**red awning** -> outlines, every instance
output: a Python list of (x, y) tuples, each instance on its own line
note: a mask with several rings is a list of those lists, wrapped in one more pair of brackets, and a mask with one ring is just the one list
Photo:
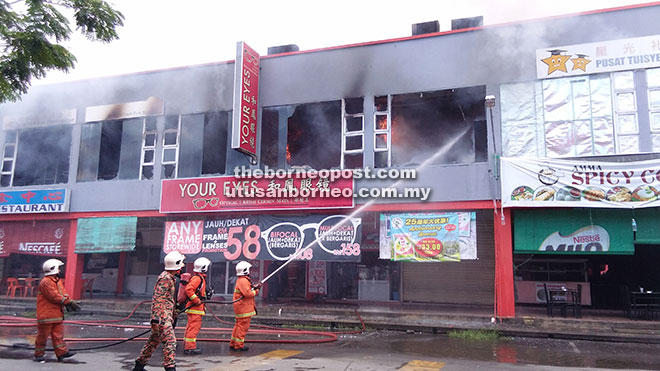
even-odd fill
[(66, 221), (28, 221), (24, 222), (8, 222), (0, 223), (0, 257), (6, 257), (12, 254), (24, 254), (54, 257), (66, 257), (66, 252), (68, 244), (69, 232), (69, 223)]

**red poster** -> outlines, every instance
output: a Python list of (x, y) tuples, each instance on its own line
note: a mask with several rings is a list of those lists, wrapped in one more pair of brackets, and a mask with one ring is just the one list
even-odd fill
[(348, 208), (354, 207), (353, 188), (353, 179), (348, 177), (342, 177), (333, 180), (317, 176), (313, 177), (300, 176), (293, 174), (286, 178), (251, 178), (243, 177), (239, 178), (232, 176), (205, 178), (170, 179), (162, 181), (160, 211), (164, 213), (237, 211), (244, 210), (266, 210)]
[(5, 257), (12, 253), (17, 254), (24, 254), (54, 257), (66, 257), (69, 233), (68, 222), (64, 221), (46, 221), (34, 222), (30, 221), (28, 222), (12, 222), (0, 223), (0, 257)]
[(257, 121), (259, 86), (259, 71), (260, 57), (255, 51), (243, 42), (239, 42), (237, 48), (237, 57), (235, 63), (234, 88), (234, 97), (232, 131), (232, 148), (250, 155), (256, 158), (257, 128)]
[(326, 289), (327, 280), (326, 277), (326, 261), (310, 261), (308, 264), (308, 294), (312, 295), (326, 295), (327, 290)]
[(186, 220), (188, 221), (166, 222), (165, 229), (165, 234), (163, 250), (166, 254), (172, 251), (178, 251), (185, 255), (191, 255), (198, 254), (202, 249), (203, 227), (203, 221), (199, 220)]

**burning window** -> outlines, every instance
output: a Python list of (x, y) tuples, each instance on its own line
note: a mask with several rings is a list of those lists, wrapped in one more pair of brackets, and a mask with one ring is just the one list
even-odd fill
[[(59, 126), (45, 127), (5, 132), (4, 154), (2, 170), (2, 186), (22, 186), (64, 183), (68, 182), (70, 152), (71, 144), (71, 126)], [(12, 167), (13, 169), (13, 181), (12, 178)]]
[(262, 125), (261, 130), (261, 146), (260, 163), (274, 169), (279, 167), (278, 163), (279, 143), (279, 116), (280, 109), (276, 108), (264, 108), (262, 111), (261, 121)]
[[(485, 117), (485, 109), (483, 101), (486, 92), (485, 86), (462, 88), (407, 94), (393, 95), (391, 105), (391, 166), (415, 166), (427, 161), (432, 164), (470, 163), (484, 159), (487, 151), (485, 130), (481, 130)], [(386, 137), (376, 138), (376, 147), (379, 140), (384, 141), (382, 145), (384, 149)]]
[(89, 123), (82, 125), (79, 163), (78, 168), (78, 181), (87, 181), (121, 179), (138, 179), (140, 174), (142, 140), (144, 119), (127, 119)]
[(334, 101), (330, 102), (314, 103), (297, 105), (294, 112), (288, 120), (286, 155), (288, 166), (309, 166), (315, 169), (325, 169), (336, 168), (340, 166), (342, 139), (342, 114), (341, 101)]
[(225, 174), (227, 147), (227, 133), (229, 122), (229, 112), (223, 111), (221, 112), (208, 112), (204, 114), (185, 115), (181, 116), (181, 124), (178, 177), (198, 177), (202, 175)]

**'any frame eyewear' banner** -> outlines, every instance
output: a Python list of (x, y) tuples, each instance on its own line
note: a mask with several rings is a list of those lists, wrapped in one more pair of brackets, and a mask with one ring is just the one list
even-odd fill
[(599, 162), (582, 160), (537, 159), (523, 158), (501, 158), (502, 200), (503, 207), (582, 207), (605, 208), (639, 208), (660, 206), (660, 160), (655, 160), (628, 162)]
[(361, 218), (348, 218), (342, 215), (277, 216), (266, 215), (203, 220), (191, 220), (166, 222), (163, 249), (163, 255), (173, 251), (178, 251), (187, 256), (187, 261), (192, 261), (198, 257), (206, 257), (215, 262), (241, 260), (267, 260), (286, 261), (299, 250), (311, 246), (295, 259), (311, 261), (351, 261), (356, 262), (360, 260)]

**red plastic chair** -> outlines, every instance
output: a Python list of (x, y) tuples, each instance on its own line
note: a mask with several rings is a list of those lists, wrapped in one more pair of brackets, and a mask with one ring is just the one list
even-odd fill
[(19, 282), (17, 278), (12, 277), (8, 277), (10, 278), (7, 278), (7, 297), (14, 298), (16, 294), (17, 289), (21, 295), (24, 296), (25, 289), (26, 287)]
[[(28, 296), (32, 297), (36, 295), (37, 290), (36, 279), (34, 278), (26, 278), (25, 281), (25, 287), (23, 293), (23, 297)], [(29, 291), (29, 296), (28, 294)]]

